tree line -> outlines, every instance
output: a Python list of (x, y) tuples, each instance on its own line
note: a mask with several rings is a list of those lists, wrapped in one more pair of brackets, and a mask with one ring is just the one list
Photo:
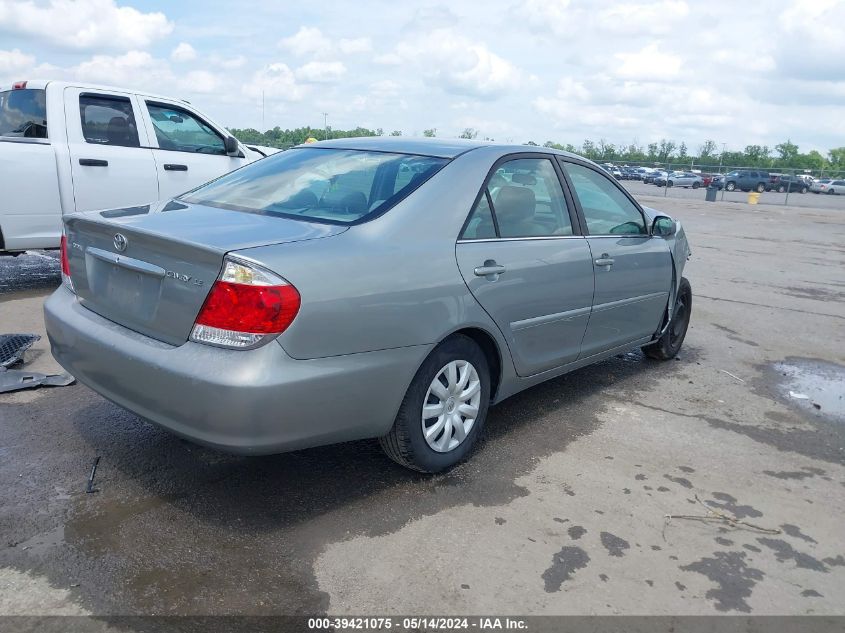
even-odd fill
[[(707, 140), (694, 150), (688, 147), (685, 142), (665, 139), (643, 145), (633, 142), (626, 146), (610, 143), (603, 139), (595, 141), (586, 138), (580, 146), (546, 141), (542, 146), (573, 152), (595, 161), (621, 163), (695, 165), (704, 166), (759, 167), (771, 169), (786, 169), (809, 170), (816, 172), (845, 172), (845, 147), (834, 148), (828, 151), (826, 156), (815, 150), (804, 153), (789, 139), (772, 147), (765, 145), (748, 145), (741, 151), (734, 150), (722, 151), (714, 140)], [(360, 127), (348, 130), (325, 128), (300, 127), (293, 129), (282, 129), (277, 126), (262, 133), (252, 128), (242, 129), (232, 128), (231, 132), (242, 142), (282, 148), (287, 148), (304, 142), (311, 137), (320, 140), (354, 137), (381, 136), (386, 134), (382, 128), (372, 129)], [(478, 138), (478, 131), (473, 128), (466, 128), (458, 137), (472, 139)], [(434, 138), (437, 134), (436, 127), (423, 130), (423, 136)], [(401, 129), (386, 133), (391, 136), (403, 136)], [(526, 145), (539, 145), (533, 141), (526, 141)]]

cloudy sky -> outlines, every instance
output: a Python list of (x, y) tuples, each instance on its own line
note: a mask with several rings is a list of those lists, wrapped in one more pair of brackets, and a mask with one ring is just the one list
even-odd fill
[(580, 143), (586, 138), (620, 144), (646, 144), (664, 137), (686, 142), (694, 153), (706, 137), (735, 150), (750, 144), (775, 144), (789, 138), (805, 151), (845, 145), (845, 0), (620, 0), (503, 0), (430, 2), (359, 0), (352, 2), (267, 2), (63, 0), (0, 0), (0, 85), (25, 78), (63, 78), (136, 88), (188, 99), (225, 126), (262, 127), (261, 93), (265, 94), (265, 127), (322, 126), (325, 111), (331, 126), (344, 129), (359, 125), (420, 135), (425, 128), (436, 128), (439, 136), (455, 136), (469, 126), (496, 140)]

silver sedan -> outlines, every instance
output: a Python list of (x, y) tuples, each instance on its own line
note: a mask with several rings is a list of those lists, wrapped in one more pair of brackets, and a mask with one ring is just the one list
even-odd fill
[(162, 204), (66, 216), (61, 258), (64, 283), (45, 303), (46, 323), (54, 357), (83, 384), (136, 414), (196, 442), (246, 454), (271, 453), (375, 436), (393, 460), (423, 472), (441, 471), (467, 456), (483, 430), (489, 407), (528, 387), (639, 346), (654, 359), (672, 359), (682, 345), (691, 314), (692, 289), (682, 273), (690, 250), (679, 222), (640, 205), (605, 171), (578, 156), (553, 150), (472, 142), (375, 138), (322, 142), (276, 154)]

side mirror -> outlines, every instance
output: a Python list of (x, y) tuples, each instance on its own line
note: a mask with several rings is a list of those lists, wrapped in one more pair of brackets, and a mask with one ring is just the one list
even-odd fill
[(676, 231), (676, 223), (672, 218), (662, 215), (654, 218), (651, 232), (653, 236), (668, 237), (675, 235)]
[(224, 140), (224, 144), (225, 150), (227, 155), (232, 156), (236, 156), (240, 153), (238, 142), (236, 138), (232, 136), (227, 136)]

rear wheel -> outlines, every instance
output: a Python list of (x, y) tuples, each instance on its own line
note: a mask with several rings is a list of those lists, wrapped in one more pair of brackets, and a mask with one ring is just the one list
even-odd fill
[(801, 188), (800, 193), (805, 194), (808, 192), (808, 188), (805, 186)]
[(765, 185), (762, 183), (758, 183), (758, 184), (756, 187), (756, 191), (759, 193), (763, 193), (765, 190)]
[(778, 185), (777, 192), (780, 193), (785, 193), (786, 191), (786, 187), (782, 185), (780, 185), (779, 187)]
[(691, 315), (692, 301), (691, 285), (686, 278), (682, 278), (676, 298), (672, 319), (664, 334), (656, 341), (642, 348), (645, 355), (651, 358), (661, 360), (668, 360), (675, 357), (680, 350), (687, 332)]
[(736, 184), (733, 182), (728, 182), (725, 187), (727, 191), (731, 192), (736, 190)]
[(405, 396), (391, 430), (378, 441), (388, 456), (401, 465), (421, 472), (434, 473), (454, 466), (469, 454), (482, 430), (489, 406), (490, 382), (489, 368), (484, 353), (472, 339), (456, 334), (437, 346), (420, 367)]
[(696, 189), (700, 187), (700, 183), (696, 181), (697, 182), (693, 182), (692, 187), (694, 189)]

